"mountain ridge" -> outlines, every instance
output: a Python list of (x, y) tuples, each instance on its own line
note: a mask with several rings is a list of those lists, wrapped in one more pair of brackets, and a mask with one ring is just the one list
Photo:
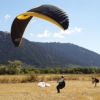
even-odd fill
[(87, 66), (93, 66), (100, 67), (100, 54), (94, 52), (84, 48), (77, 45), (76, 45), (69, 43), (60, 43), (52, 42), (48, 43), (36, 42), (32, 42), (24, 38), (23, 37), (22, 42), (20, 46), (19, 47), (15, 47), (12, 42), (11, 37), (9, 32), (6, 32), (0, 31), (0, 64), (7, 64), (8, 59), (9, 60), (13, 61), (15, 60), (19, 60), (23, 62), (21, 63), (27, 63), (25, 64), (31, 65), (37, 67), (70, 67), (68, 66), (72, 64), (72, 65)]

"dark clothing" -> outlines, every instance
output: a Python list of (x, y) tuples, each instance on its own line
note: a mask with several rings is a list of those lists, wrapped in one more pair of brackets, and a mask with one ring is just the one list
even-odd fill
[(99, 81), (99, 79), (95, 78), (95, 82), (98, 83)]
[(94, 84), (95, 82), (95, 86), (96, 88), (98, 81), (99, 83), (99, 79), (95, 78), (92, 77), (92, 83)]
[(96, 78), (92, 78), (92, 82), (94, 82), (98, 83), (99, 81), (100, 80)]
[(63, 79), (63, 82), (59, 82), (59, 83), (56, 88), (57, 88), (58, 93), (60, 93), (60, 89), (63, 89), (65, 86), (65, 81)]

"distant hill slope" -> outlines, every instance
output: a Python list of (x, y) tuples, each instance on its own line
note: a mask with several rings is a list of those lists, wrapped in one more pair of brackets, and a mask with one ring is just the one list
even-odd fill
[(15, 60), (19, 60), (26, 64), (33, 65), (37, 67), (68, 67), (69, 64), (75, 65), (86, 66), (95, 66), (100, 67), (100, 55), (96, 53), (86, 49), (73, 44), (67, 43), (47, 43), (31, 42), (26, 39), (23, 38), (21, 45), (22, 46), (16, 47), (14, 46), (11, 39), (10, 34), (11, 33), (5, 33), (1, 31), (0, 32), (0, 64), (7, 64), (8, 59), (9, 60), (13, 61)]

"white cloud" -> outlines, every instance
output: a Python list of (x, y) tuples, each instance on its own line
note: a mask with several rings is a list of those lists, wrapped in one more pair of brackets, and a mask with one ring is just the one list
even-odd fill
[(31, 23), (37, 22), (36, 21), (36, 20), (32, 20)]
[(47, 30), (45, 30), (43, 34), (38, 34), (38, 37), (42, 38), (43, 37), (50, 37), (51, 33)]
[(32, 33), (30, 33), (31, 38), (33, 36), (35, 35)]
[(1, 23), (1, 19), (0, 21)]
[(57, 33), (54, 33), (53, 37), (61, 38), (65, 38), (61, 32)]
[(82, 28), (78, 28), (76, 27), (74, 28), (68, 28), (70, 29), (63, 31), (62, 29), (61, 31), (57, 33), (57, 32), (53, 34), (53, 37), (64, 38), (65, 38), (65, 35), (74, 33), (78, 32), (79, 34), (82, 30)]
[(78, 28), (76, 26), (73, 30), (77, 32), (81, 32), (82, 30), (82, 28)]
[(76, 28), (69, 28), (68, 30), (62, 31), (61, 29), (61, 33), (64, 34), (70, 34), (78, 32), (79, 34), (82, 30), (82, 28), (80, 28), (74, 27)]
[(11, 16), (7, 14), (7, 15), (4, 16), (4, 19), (7, 21), (10, 17)]
[[(78, 28), (76, 27), (74, 28), (70, 28), (67, 30), (62, 31), (64, 30), (59, 31), (61, 32), (56, 32), (52, 33), (47, 30), (45, 30), (43, 34), (38, 34), (38, 37), (42, 38), (43, 37), (48, 37), (52, 36), (56, 38), (66, 38), (66, 34), (67, 35), (74, 33), (80, 33), (82, 30), (82, 28)], [(32, 35), (31, 34), (31, 36), (32, 36)]]

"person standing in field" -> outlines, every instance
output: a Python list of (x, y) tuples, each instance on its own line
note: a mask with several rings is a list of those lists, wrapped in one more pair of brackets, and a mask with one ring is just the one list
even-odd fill
[(95, 78), (92, 77), (92, 83), (94, 84), (95, 82), (95, 86), (96, 88), (98, 81), (99, 83), (99, 79)]
[(57, 93), (60, 93), (60, 89), (63, 89), (65, 86), (65, 81), (63, 76), (60, 76), (62, 77), (58, 80), (58, 84), (56, 88), (57, 89)]

